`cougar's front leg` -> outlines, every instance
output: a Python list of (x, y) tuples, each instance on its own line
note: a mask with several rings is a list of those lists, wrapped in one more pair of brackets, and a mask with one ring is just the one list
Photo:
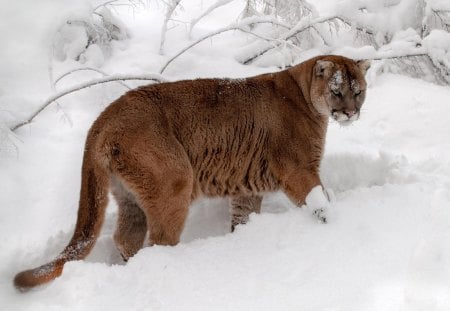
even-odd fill
[(288, 175), (283, 182), (282, 185), (283, 190), (290, 199), (298, 206), (305, 205), (312, 210), (313, 214), (318, 217), (321, 222), (326, 223), (327, 221), (326, 214), (326, 210), (329, 204), (330, 199), (328, 193), (324, 191), (317, 171), (299, 170)]
[(230, 199), (230, 206), (232, 218), (231, 223), (231, 231), (233, 232), (236, 226), (240, 224), (244, 224), (249, 220), (249, 216), (252, 212), (259, 213), (261, 209), (262, 196), (253, 195), (255, 196), (244, 196), (234, 197)]

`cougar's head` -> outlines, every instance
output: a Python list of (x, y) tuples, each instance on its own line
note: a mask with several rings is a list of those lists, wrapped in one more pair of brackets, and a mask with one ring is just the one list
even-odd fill
[(366, 88), (366, 82), (364, 76), (367, 70), (370, 66), (370, 62), (366, 60), (360, 60), (356, 61), (340, 56), (329, 56), (318, 59), (315, 64), (313, 70), (310, 93), (312, 104), (319, 113), (329, 116), (343, 125), (348, 124), (358, 119), (360, 115), (360, 111), (365, 98)]

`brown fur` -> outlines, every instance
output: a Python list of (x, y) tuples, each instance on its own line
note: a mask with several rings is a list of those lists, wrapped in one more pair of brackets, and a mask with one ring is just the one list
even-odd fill
[(13, 281), (18, 288), (25, 289), (50, 281), (61, 274), (66, 261), (83, 259), (91, 250), (99, 234), (107, 204), (107, 194), (110, 187), (119, 207), (118, 223), (114, 239), (124, 259), (134, 255), (142, 246), (148, 230), (150, 244), (173, 245), (178, 244), (191, 201), (202, 196), (230, 196), (233, 216), (232, 227), (246, 222), (251, 212), (259, 212), (263, 193), (282, 189), (296, 204), (301, 205), (312, 188), (320, 184), (319, 171), (329, 114), (333, 111), (360, 108), (364, 97), (351, 94), (349, 83), (340, 86), (345, 100), (338, 100), (330, 94), (329, 81), (336, 70), (341, 70), (348, 81), (355, 78), (361, 89), (365, 88), (364, 74), (367, 62), (357, 63), (347, 58), (336, 56), (325, 56), (315, 58), (284, 71), (239, 80), (219, 79), (202, 79), (145, 86), (130, 91), (110, 105), (97, 119), (88, 133), (84, 156), (78, 218), (72, 239), (62, 253), (53, 261), (40, 267), (19, 273)]

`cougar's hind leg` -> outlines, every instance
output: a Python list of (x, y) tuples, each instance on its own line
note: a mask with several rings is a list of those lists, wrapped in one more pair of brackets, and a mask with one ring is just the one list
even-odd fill
[(123, 186), (123, 185), (116, 177), (112, 177), (111, 183), (112, 193), (118, 204), (118, 216), (116, 230), (114, 234), (114, 240), (117, 248), (121, 254), (122, 258), (126, 261), (137, 253), (143, 245), (147, 231), (147, 224), (146, 217), (144, 213), (137, 203), (133, 194)]
[[(177, 140), (171, 137), (153, 136), (151, 143), (147, 141), (141, 142), (138, 137), (134, 139), (133, 149), (120, 153), (119, 165), (115, 170), (125, 186), (134, 196), (138, 205), (145, 215), (151, 245), (155, 244), (164, 245), (174, 245), (178, 243), (186, 220), (191, 199), (193, 183), (193, 172), (188, 156)], [(141, 230), (140, 237), (143, 235)], [(145, 227), (141, 224), (141, 228)]]
[(233, 232), (236, 226), (241, 224), (245, 224), (248, 220), (249, 216), (252, 212), (259, 213), (261, 209), (262, 196), (243, 196), (235, 197), (230, 200), (232, 218), (231, 221), (231, 231)]
[(145, 210), (147, 217), (147, 221), (150, 233), (149, 240), (150, 245), (176, 245), (179, 241), (188, 214), (189, 206), (191, 202), (192, 188), (192, 173), (188, 171), (184, 173), (175, 169), (168, 169), (168, 177), (157, 180), (161, 188), (156, 196), (148, 196), (145, 200)]

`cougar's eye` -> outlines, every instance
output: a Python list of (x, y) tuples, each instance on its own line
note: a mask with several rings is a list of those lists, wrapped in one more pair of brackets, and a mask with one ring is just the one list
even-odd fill
[(359, 91), (355, 92), (355, 96), (357, 96), (361, 94), (361, 90), (357, 90)]

